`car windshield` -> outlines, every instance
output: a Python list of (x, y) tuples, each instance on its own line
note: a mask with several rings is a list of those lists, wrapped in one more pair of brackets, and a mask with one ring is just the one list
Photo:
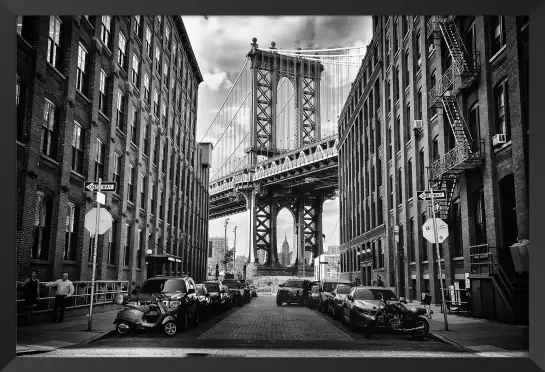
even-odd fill
[(345, 295), (349, 293), (351, 289), (351, 287), (347, 285), (340, 285), (337, 289), (337, 294), (341, 294)]
[(206, 289), (210, 292), (219, 292), (220, 289), (218, 284), (216, 283), (205, 283)]
[(332, 292), (339, 283), (337, 282), (328, 282), (324, 284), (323, 291), (326, 292)]
[(297, 281), (289, 280), (284, 283), (284, 287), (302, 288), (303, 288), (303, 281)]
[(319, 288), (318, 286), (314, 286), (311, 288), (311, 292), (313, 293), (317, 293), (319, 292)]
[(196, 292), (199, 294), (204, 295), (205, 293), (204, 286), (199, 284), (197, 284), (196, 287)]
[(238, 282), (225, 282), (224, 284), (230, 289), (240, 289), (241, 286), (240, 285)]
[(185, 292), (185, 284), (183, 280), (175, 279), (162, 279), (158, 280), (147, 280), (143, 285), (139, 293), (153, 294), (151, 293), (174, 292), (181, 292), (181, 293)]
[(375, 300), (373, 293), (370, 290), (366, 289), (357, 289), (354, 294), (354, 298), (355, 300), (359, 300), (370, 301)]
[(385, 289), (370, 289), (374, 296), (375, 300), (380, 300), (381, 298), (381, 293), (384, 297), (384, 301), (389, 300), (396, 301), (398, 300), (396, 296), (391, 290)]

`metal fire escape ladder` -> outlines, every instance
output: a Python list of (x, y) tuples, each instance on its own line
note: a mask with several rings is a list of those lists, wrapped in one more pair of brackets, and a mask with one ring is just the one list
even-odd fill
[(428, 23), (428, 35), (440, 32), (453, 59), (453, 64), (444, 74), (435, 86), (430, 89), (430, 106), (442, 108), (450, 124), (456, 143), (456, 147), (430, 165), (430, 179), (435, 182), (435, 189), (446, 191), (447, 198), (439, 201), (439, 214), (442, 219), (448, 219), (449, 212), (455, 189), (458, 183), (460, 173), (467, 169), (475, 168), (481, 163), (483, 158), (482, 153), (483, 149), (482, 142), (478, 139), (473, 139), (458, 106), (456, 96), (459, 91), (470, 86), (475, 82), (480, 70), (478, 54), (469, 55), (452, 16), (433, 16)]

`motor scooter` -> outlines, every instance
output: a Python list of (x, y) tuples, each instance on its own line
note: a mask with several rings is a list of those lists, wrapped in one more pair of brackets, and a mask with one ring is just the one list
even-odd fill
[(139, 305), (128, 303), (128, 297), (121, 294), (117, 294), (114, 299), (114, 303), (125, 306), (125, 308), (117, 313), (116, 317), (113, 323), (116, 324), (116, 330), (121, 335), (125, 335), (134, 330), (152, 329), (158, 327), (162, 327), (165, 334), (170, 337), (175, 336), (178, 330), (177, 323), (177, 317), (178, 307), (167, 307), (162, 300), (164, 296), (161, 294), (157, 296), (153, 296), (151, 303), (148, 305)]

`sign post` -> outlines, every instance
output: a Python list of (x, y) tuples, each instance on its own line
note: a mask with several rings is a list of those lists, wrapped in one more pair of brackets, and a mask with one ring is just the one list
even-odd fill
[(97, 205), (96, 222), (94, 235), (93, 254), (92, 280), (91, 293), (90, 306), (88, 324), (88, 331), (91, 331), (92, 327), (93, 301), (94, 301), (95, 282), (96, 263), (98, 244), (98, 233), (100, 217), (100, 204), (98, 194), (100, 194), (101, 188), (101, 183), (102, 179), (100, 177), (98, 181), (97, 196)]
[(433, 221), (434, 237), (436, 249), (438, 265), (438, 270), (440, 283), (442, 303), (444, 317), (445, 329), (446, 331), (450, 330), (448, 328), (447, 311), (446, 307), (444, 289), (442, 273), (440, 255), (439, 244), (438, 239), (436, 218), (434, 204), (435, 206), (434, 197), (434, 191), (432, 186), (430, 192), (431, 196), (432, 214)]

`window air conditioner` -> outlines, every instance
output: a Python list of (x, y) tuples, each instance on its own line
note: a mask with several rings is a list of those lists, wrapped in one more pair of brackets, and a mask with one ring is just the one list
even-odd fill
[(423, 121), (421, 120), (413, 120), (413, 129), (422, 129), (423, 123)]
[(506, 138), (505, 134), (497, 134), (492, 137), (493, 146), (496, 146), (507, 143), (506, 142)]

